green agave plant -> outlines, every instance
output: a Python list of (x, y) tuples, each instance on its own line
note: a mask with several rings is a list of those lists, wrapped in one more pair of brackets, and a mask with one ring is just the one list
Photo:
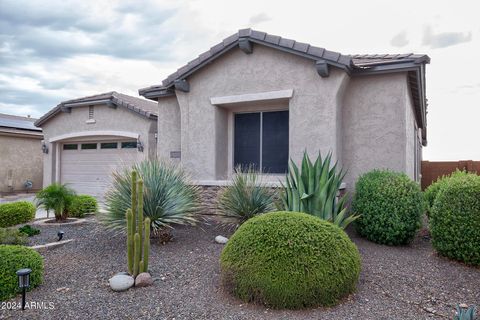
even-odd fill
[(257, 215), (275, 210), (275, 201), (276, 193), (270, 188), (260, 181), (259, 173), (251, 166), (244, 168), (240, 166), (235, 169), (236, 173), (232, 180), (232, 184), (224, 188), (219, 197), (217, 210), (216, 214), (220, 217), (221, 222), (226, 225), (231, 227), (236, 228), (249, 219)]
[(197, 222), (197, 213), (199, 209), (198, 201), (199, 193), (198, 187), (188, 183), (187, 177), (184, 171), (177, 166), (156, 160), (146, 160), (131, 167), (118, 170), (113, 173), (113, 180), (111, 188), (107, 192), (105, 197), (106, 211), (100, 214), (100, 220), (112, 229), (125, 230), (126, 226), (126, 210), (131, 207), (131, 199), (132, 190), (131, 181), (132, 171), (136, 171), (138, 175), (143, 181), (144, 185), (143, 204), (143, 215), (151, 219), (151, 226), (154, 233), (166, 227), (172, 227), (172, 224), (193, 225)]
[(330, 152), (323, 160), (320, 153), (313, 164), (307, 153), (304, 152), (300, 170), (291, 159), (289, 169), (281, 197), (284, 210), (302, 212), (310, 214), (331, 222), (344, 229), (351, 223), (360, 217), (357, 215), (348, 215), (346, 204), (347, 194), (337, 199), (338, 192), (345, 174), (341, 168), (337, 174), (337, 162), (331, 168), (331, 159), (332, 155)]
[(458, 305), (456, 307), (456, 313), (454, 317), (454, 320), (473, 320), (477, 319), (476, 313), (477, 309), (478, 308), (474, 305), (473, 305), (469, 307), (465, 307)]

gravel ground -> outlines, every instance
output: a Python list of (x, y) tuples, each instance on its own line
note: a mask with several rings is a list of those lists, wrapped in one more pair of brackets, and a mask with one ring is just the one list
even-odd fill
[[(480, 268), (469, 267), (437, 256), (433, 251), (429, 241), (419, 237), (409, 247), (390, 247), (377, 245), (352, 235), (353, 239), (358, 246), (362, 257), (362, 271), (357, 291), (337, 307), (297, 311), (267, 309), (262, 306), (243, 303), (222, 290), (220, 285), (218, 257), (223, 247), (212, 240), (217, 234), (226, 234), (217, 227), (203, 225), (199, 228), (183, 227), (175, 229), (175, 240), (165, 245), (152, 243), (150, 262), (151, 274), (158, 279), (152, 287), (132, 289), (126, 292), (115, 293), (110, 290), (107, 281), (114, 273), (126, 270), (125, 241), (123, 236), (113, 235), (107, 231), (92, 218), (87, 223), (61, 227), (65, 232), (65, 239), (77, 239), (61, 247), (44, 253), (46, 270), (44, 284), (27, 294), (27, 301), (53, 303), (55, 309), (45, 310), (0, 310), (0, 318), (13, 319), (216, 319), (430, 319), (451, 319), (455, 303), (480, 304)], [(41, 226), (42, 233), (36, 240), (55, 238), (58, 226)], [(19, 296), (11, 301), (21, 301)]]

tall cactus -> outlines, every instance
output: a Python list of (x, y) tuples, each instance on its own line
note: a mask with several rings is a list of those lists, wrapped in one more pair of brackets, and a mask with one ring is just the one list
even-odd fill
[(134, 251), (133, 234), (132, 225), (133, 215), (131, 209), (127, 209), (126, 215), (127, 221), (127, 252), (128, 270), (129, 274), (133, 274), (133, 269)]
[(148, 272), (149, 253), (150, 249), (150, 228), (151, 222), (150, 218), (147, 217), (144, 221), (145, 229), (145, 235), (143, 247), (143, 254), (142, 267), (141, 272)]
[(151, 221), (148, 217), (144, 220), (143, 209), (143, 182), (141, 179), (137, 180), (137, 171), (132, 171), (131, 189), (132, 193), (131, 200), (132, 208), (126, 210), (127, 232), (127, 253), (128, 269), (129, 273), (135, 277), (140, 273), (148, 271), (148, 265), (150, 245), (150, 229)]
[(143, 245), (143, 232), (144, 224), (143, 203), (143, 180), (139, 179), (137, 183), (137, 193), (138, 201), (137, 199), (138, 207), (137, 211), (138, 217), (137, 225), (138, 227), (138, 232), (140, 236), (140, 243), (142, 247)]

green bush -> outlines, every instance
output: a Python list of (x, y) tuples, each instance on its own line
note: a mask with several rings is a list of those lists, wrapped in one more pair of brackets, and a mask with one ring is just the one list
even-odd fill
[(423, 211), (423, 196), (418, 184), (412, 180), (405, 174), (382, 170), (374, 170), (361, 176), (356, 183), (356, 193), (352, 205), (352, 210), (361, 216), (356, 223), (356, 228), (360, 235), (374, 242), (389, 245), (400, 245), (409, 243), (414, 237), (421, 224), (421, 218)]
[(199, 187), (189, 183), (186, 173), (180, 168), (169, 163), (156, 160), (147, 160), (134, 165), (130, 168), (119, 169), (113, 173), (112, 185), (106, 194), (105, 198), (106, 206), (106, 212), (100, 214), (99, 218), (108, 228), (124, 230), (126, 226), (126, 210), (131, 207), (131, 184), (132, 170), (135, 170), (143, 181), (144, 185), (143, 212), (145, 217), (149, 217), (154, 234), (173, 224), (194, 225), (197, 221), (197, 214), (199, 210)]
[(223, 285), (231, 292), (244, 301), (251, 301), (275, 308), (284, 308), (295, 309), (318, 306), (333, 306), (342, 298), (355, 290), (360, 270), (360, 256), (357, 248), (342, 229), (331, 223), (305, 213), (293, 212), (272, 212), (255, 217), (242, 224), (227, 243), (220, 257)]
[(17, 229), (13, 228), (0, 228), (0, 244), (22, 245), (26, 244), (27, 240), (27, 235)]
[(442, 187), (435, 200), (432, 209), (432, 215), (430, 221), (430, 229), (434, 248), (442, 255), (473, 265), (480, 265), (480, 177), (475, 175), (470, 174), (460, 178), (451, 179), (446, 185)]
[(35, 216), (36, 209), (34, 205), (30, 202), (26, 201), (19, 201), (15, 202), (0, 204), (0, 227), (7, 227), (31, 221)]
[(275, 201), (276, 193), (260, 181), (259, 174), (250, 167), (243, 169), (240, 167), (236, 169), (236, 173), (230, 186), (224, 187), (219, 196), (218, 203), (217, 214), (225, 225), (232, 226), (236, 228), (243, 223), (254, 216), (275, 210)]
[(18, 231), (25, 234), (29, 237), (30, 237), (41, 233), (40, 229), (35, 228), (29, 225), (26, 225), (19, 228)]
[(32, 270), (30, 277), (30, 289), (35, 287), (41, 284), (43, 279), (43, 272), (44, 268), (43, 263), (43, 259), (41, 255), (33, 249), (22, 246), (12, 245), (0, 245), (0, 271), (0, 300), (3, 301), (15, 296), (18, 291), (18, 276), (16, 275), (16, 271), (23, 268), (28, 268)]
[(457, 170), (449, 175), (443, 176), (439, 178), (433, 183), (425, 189), (424, 194), (427, 216), (430, 216), (432, 209), (434, 201), (441, 188), (446, 185), (447, 185), (450, 179), (461, 178), (469, 174), (468, 172)]
[(67, 207), (67, 216), (81, 218), (87, 213), (93, 213), (97, 212), (98, 208), (98, 204), (96, 199), (92, 196), (86, 195), (77, 195), (72, 198), (71, 203)]

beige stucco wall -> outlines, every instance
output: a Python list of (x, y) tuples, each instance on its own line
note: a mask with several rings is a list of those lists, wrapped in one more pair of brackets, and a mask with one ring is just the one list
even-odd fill
[(406, 135), (405, 164), (405, 171), (408, 176), (413, 179), (415, 178), (414, 168), (415, 162), (415, 123), (416, 123), (411, 96), (409, 90), (405, 90), (405, 97), (406, 131)]
[(354, 181), (363, 173), (378, 168), (404, 172), (406, 168), (405, 152), (406, 148), (405, 105), (406, 76), (403, 72), (396, 74), (357, 77), (352, 79), (347, 90), (343, 112), (343, 165), (348, 171), (345, 181), (349, 187), (353, 189)]
[[(43, 170), (43, 154), (41, 150), (41, 137), (32, 137), (16, 135), (5, 135), (0, 132), (0, 193), (4, 193), (14, 191), (25, 191), (24, 182), (30, 179), (33, 183), (33, 189), (36, 190), (42, 188)], [(9, 187), (10, 185), (13, 189)]]
[[(228, 113), (223, 106), (215, 106), (210, 103), (210, 97), (235, 95), (293, 89), (293, 97), (287, 102), (290, 113), (290, 126), (289, 147), (290, 157), (298, 161), (306, 147), (310, 153), (333, 151), (335, 158), (340, 154), (339, 141), (336, 134), (340, 124), (338, 112), (340, 100), (338, 95), (348, 82), (349, 78), (343, 71), (332, 69), (329, 78), (322, 78), (317, 74), (313, 61), (262, 46), (255, 46), (253, 54), (246, 54), (239, 49), (234, 49), (227, 53), (210, 65), (189, 77), (190, 93), (176, 92), (181, 114), (181, 139), (182, 165), (190, 171), (196, 180), (212, 180), (225, 179), (229, 174), (228, 169), (231, 165), (228, 154), (232, 141), (227, 139), (229, 127), (227, 125)], [(160, 99), (160, 110), (165, 107)], [(235, 106), (231, 106), (231, 110), (235, 111)], [(268, 108), (268, 103), (263, 105)]]
[[(105, 136), (99, 134), (107, 131), (113, 131), (131, 133), (140, 135), (140, 140), (144, 146), (144, 158), (155, 157), (156, 155), (157, 142), (155, 136), (157, 129), (157, 121), (148, 119), (127, 109), (121, 107), (111, 108), (104, 105), (94, 106), (94, 117), (95, 123), (87, 123), (89, 110), (88, 106), (71, 108), (71, 113), (61, 112), (42, 125), (44, 135), (44, 139), (49, 148), (49, 153), (44, 155), (44, 173), (43, 184), (47, 185), (59, 178), (57, 174), (59, 158), (58, 152), (61, 141), (52, 143), (50, 140), (63, 135), (87, 132), (92, 134), (99, 133), (98, 136), (91, 136), (82, 140), (90, 140), (112, 139), (112, 136)], [(83, 138), (76, 137), (68, 140), (78, 140)]]
[[(176, 98), (163, 98), (159, 100), (160, 115), (159, 128), (165, 126), (165, 138), (160, 133), (158, 144), (159, 155), (169, 158), (169, 152), (181, 147), (181, 163), (197, 182), (217, 181), (231, 178), (233, 167), (233, 116), (234, 112), (280, 110), (289, 109), (289, 155), (294, 161), (299, 162), (305, 149), (314, 157), (320, 150), (323, 154), (332, 151), (335, 159), (348, 171), (345, 181), (348, 189), (352, 190), (356, 178), (361, 174), (375, 168), (386, 168), (407, 173), (413, 177), (413, 143), (412, 138), (414, 119), (407, 81), (406, 72), (383, 75), (350, 77), (344, 71), (331, 67), (329, 77), (323, 78), (317, 74), (313, 61), (284, 52), (259, 45), (254, 45), (253, 54), (247, 54), (236, 48), (225, 54), (214, 62), (186, 79), (190, 85), (190, 92), (176, 91)], [(293, 96), (289, 99), (240, 103), (225, 105), (211, 105), (211, 98), (277, 91), (293, 89)], [(280, 177), (274, 176), (275, 181)]]
[[(181, 152), (181, 141), (180, 108), (175, 97), (162, 98), (162, 103), (159, 104), (158, 121), (158, 138), (157, 153), (159, 158), (170, 159), (170, 152)], [(180, 161), (180, 158), (173, 158), (172, 160), (177, 163)]]

